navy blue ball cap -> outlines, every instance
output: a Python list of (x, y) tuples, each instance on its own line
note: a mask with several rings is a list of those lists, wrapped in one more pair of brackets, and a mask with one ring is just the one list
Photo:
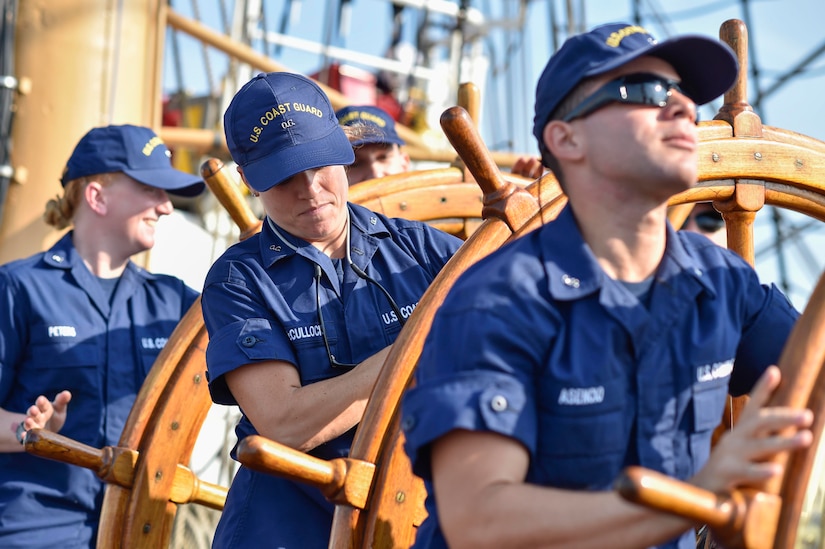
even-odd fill
[(336, 115), (341, 126), (366, 126), (370, 129), (356, 139), (351, 140), (351, 146), (356, 147), (368, 144), (396, 144), (402, 147), (405, 143), (396, 132), (394, 119), (385, 111), (378, 107), (370, 105), (348, 106), (337, 111)]
[(541, 142), (543, 130), (553, 112), (571, 91), (584, 79), (606, 73), (642, 56), (653, 56), (663, 59), (672, 65), (681, 78), (681, 88), (698, 105), (709, 102), (729, 90), (736, 81), (739, 68), (737, 58), (731, 49), (721, 41), (698, 35), (683, 35), (658, 42), (644, 27), (623, 23), (610, 23), (569, 38), (549, 60), (537, 83), (533, 135)]
[(310, 79), (298, 74), (283, 72), (259, 73), (237, 92), (224, 114), (224, 129), (229, 150), (234, 161), (242, 167), (248, 184), (256, 191), (263, 192), (303, 171), (335, 165), (348, 165), (354, 162), (353, 150), (336, 117), (329, 99), (320, 87)]
[(68, 182), (78, 178), (106, 173), (122, 172), (143, 184), (164, 190), (172, 194), (189, 197), (198, 196), (205, 188), (205, 184), (200, 177), (175, 169), (171, 163), (171, 153), (160, 137), (148, 127), (130, 125), (111, 125), (92, 129), (81, 138), (68, 161), (60, 181), (64, 187)]

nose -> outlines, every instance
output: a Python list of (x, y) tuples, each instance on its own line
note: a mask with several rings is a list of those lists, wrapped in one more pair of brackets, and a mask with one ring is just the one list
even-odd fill
[(313, 197), (319, 193), (322, 189), (320, 178), (317, 176), (318, 170), (310, 169), (296, 174), (295, 181), (299, 189), (299, 195), (306, 197)]
[(382, 177), (387, 174), (382, 163), (378, 162), (373, 162), (369, 167), (367, 176), (368, 175), (367, 179), (372, 179)]
[(156, 210), (159, 215), (168, 215), (172, 213), (174, 208), (168, 195), (165, 191), (159, 189), (159, 201), (156, 207)]
[(680, 91), (672, 89), (666, 105), (663, 110), (670, 116), (674, 118), (684, 116), (689, 118), (692, 123), (697, 123), (697, 106), (689, 97)]

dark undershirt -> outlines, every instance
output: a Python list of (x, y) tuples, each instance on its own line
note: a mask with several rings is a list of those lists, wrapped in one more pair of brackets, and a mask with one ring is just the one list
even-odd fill
[(645, 307), (649, 307), (650, 296), (652, 287), (653, 277), (649, 277), (641, 282), (635, 282), (619, 281), (622, 285), (642, 303)]
[(113, 296), (115, 292), (118, 283), (121, 277), (109, 278), (105, 278), (97, 277), (101, 287), (107, 297), (107, 302), (111, 304)]
[(343, 258), (332, 258), (332, 262), (338, 276), (339, 282), (342, 286), (343, 284), (344, 275), (343, 270)]

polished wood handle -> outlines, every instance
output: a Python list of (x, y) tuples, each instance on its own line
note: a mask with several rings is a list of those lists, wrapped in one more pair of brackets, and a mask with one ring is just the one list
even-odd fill
[(375, 465), (363, 461), (345, 458), (326, 460), (320, 459), (258, 435), (252, 435), (240, 441), (237, 451), (238, 460), (245, 466), (258, 472), (279, 476), (316, 487), (331, 501), (338, 504), (344, 504), (361, 509), (365, 507), (369, 491), (375, 471)]
[[(102, 449), (97, 449), (46, 429), (32, 429), (26, 434), (25, 447), (27, 453), (92, 470), (101, 480), (126, 488), (133, 488), (138, 452), (127, 448), (107, 446)], [(175, 470), (170, 501), (177, 503), (197, 503), (218, 510), (223, 509), (227, 491), (225, 487), (201, 480), (186, 466), (178, 464)]]
[(45, 429), (34, 428), (27, 432), (24, 445), (26, 452), (57, 461), (78, 466), (95, 471), (100, 471), (111, 464), (106, 462), (110, 457), (103, 451)]
[(212, 192), (239, 228), (241, 232), (240, 239), (243, 240), (256, 233), (260, 230), (262, 223), (252, 211), (246, 201), (237, 182), (222, 161), (216, 158), (210, 158), (203, 162), (201, 169), (201, 175)]
[(615, 483), (615, 489), (626, 500), (655, 509), (677, 515), (699, 523), (707, 524), (712, 527), (721, 527), (731, 522), (737, 510), (731, 501), (708, 491), (657, 472), (639, 466), (632, 466), (626, 468)]
[(539, 202), (522, 188), (504, 179), (492, 156), (481, 138), (470, 114), (461, 106), (455, 106), (448, 109), (441, 115), (440, 122), (446, 136), (482, 190), (484, 196), (482, 214), (483, 218), (497, 217), (506, 223), (514, 232), (523, 220), (533, 217), (539, 213)]
[(442, 113), (440, 120), (441, 125), (448, 139), (468, 168), (486, 196), (502, 193), (512, 185), (508, 183), (502, 178), (498, 167), (484, 145), (473, 120), (467, 110), (459, 106), (454, 106)]
[(737, 490), (730, 494), (716, 494), (643, 467), (632, 466), (626, 468), (615, 482), (614, 489), (626, 500), (657, 510), (682, 517), (699, 524), (706, 524), (711, 528), (715, 539), (728, 549), (772, 549), (776, 533), (777, 519), (783, 502), (779, 496), (754, 490)]

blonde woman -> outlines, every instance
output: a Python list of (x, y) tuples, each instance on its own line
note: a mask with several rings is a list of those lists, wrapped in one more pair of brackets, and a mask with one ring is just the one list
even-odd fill
[(94, 547), (103, 485), (91, 471), (26, 454), (22, 445), (29, 428), (47, 428), (93, 447), (116, 444), (139, 387), (179, 320), (196, 299), (198, 293), (173, 276), (151, 274), (129, 260), (132, 255), (153, 248), (157, 219), (173, 212), (168, 193), (194, 197), (205, 188), (200, 178), (174, 169), (165, 143), (148, 128), (127, 125), (93, 128), (78, 143), (60, 179), (65, 193), (47, 204), (44, 220), (59, 229), (71, 226), (71, 230), (46, 252), (0, 266), (0, 547)]

